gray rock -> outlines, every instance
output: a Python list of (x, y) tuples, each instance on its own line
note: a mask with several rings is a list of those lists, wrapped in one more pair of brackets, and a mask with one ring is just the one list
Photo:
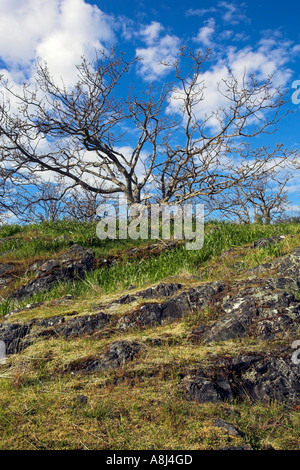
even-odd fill
[(6, 355), (15, 354), (27, 347), (31, 343), (27, 339), (32, 327), (33, 322), (26, 324), (0, 324), (0, 340), (5, 343), (6, 351)]
[(156, 286), (152, 287), (151, 287), (137, 294), (140, 296), (145, 299), (154, 298), (168, 297), (172, 296), (176, 293), (182, 288), (182, 285), (178, 283), (161, 283)]
[[(223, 283), (219, 282), (210, 283), (193, 288), (174, 296), (173, 293), (181, 288), (181, 284), (161, 284), (154, 290), (154, 294), (160, 297), (163, 293), (167, 296), (172, 296), (172, 298), (161, 303), (148, 303), (142, 306), (138, 311), (131, 315), (127, 315), (119, 320), (119, 328), (124, 329), (135, 326), (149, 326), (162, 323), (166, 321), (173, 321), (181, 318), (188, 313), (209, 305), (213, 299), (224, 287)], [(134, 295), (138, 297), (138, 293)]]
[(93, 251), (91, 249), (87, 250), (78, 245), (73, 245), (67, 252), (63, 253), (59, 259), (55, 260), (50, 260), (42, 264), (38, 269), (36, 278), (25, 285), (12, 294), (12, 298), (19, 299), (28, 296), (30, 296), (37, 292), (47, 292), (56, 282), (62, 282), (71, 281), (75, 279), (83, 278), (86, 272), (93, 269), (94, 255)]
[(245, 370), (242, 370), (239, 382), (238, 395), (246, 396), (253, 401), (268, 401), (273, 400), (286, 403), (295, 404), (300, 402), (300, 369), (298, 365), (293, 364), (291, 360), (280, 358), (263, 358)]
[(65, 320), (64, 316), (58, 315), (56, 316), (55, 316), (41, 320), (40, 320), (39, 324), (40, 326), (49, 328), (50, 327), (60, 325), (64, 323), (65, 321)]
[(139, 343), (135, 342), (125, 341), (117, 341), (110, 344), (107, 350), (98, 358), (93, 358), (85, 359), (73, 362), (69, 365), (68, 370), (74, 371), (91, 372), (99, 372), (108, 369), (114, 369), (119, 367), (128, 362), (132, 361), (140, 352), (142, 347)]
[(137, 298), (137, 297), (127, 294), (124, 295), (118, 299), (114, 301), (114, 303), (123, 304), (128, 304), (134, 302)]
[(219, 418), (215, 420), (214, 421), (214, 426), (224, 429), (229, 435), (237, 437), (241, 437), (244, 436), (244, 433), (231, 424), (220, 418)]
[(210, 379), (201, 369), (190, 375), (185, 376), (181, 382), (180, 389), (186, 399), (191, 399), (200, 403), (217, 403), (233, 398), (232, 392), (228, 382), (227, 382), (226, 378), (220, 378), (216, 380)]
[(206, 370), (205, 374), (201, 369), (183, 376), (179, 388), (186, 399), (193, 400), (200, 402), (212, 402), (212, 403), (236, 399), (246, 399), (256, 402), (266, 402), (275, 401), (291, 405), (300, 403), (300, 370), (299, 366), (293, 363), (290, 358), (268, 358), (261, 356), (246, 356), (229, 360), (223, 365), (219, 364), (219, 377), (215, 378), (215, 373), (213, 368)]
[[(162, 283), (142, 291), (138, 292), (133, 296), (129, 294), (126, 294), (115, 301), (115, 303), (126, 304), (130, 303), (134, 301), (139, 297), (146, 299), (153, 299), (165, 297), (171, 297), (181, 289), (182, 285), (177, 283)], [(134, 286), (131, 287), (134, 288)]]
[(2, 263), (1, 265), (0, 263), (0, 276), (2, 276), (6, 274), (14, 269), (15, 269), (15, 265), (11, 264)]
[(155, 303), (144, 304), (140, 309), (140, 313), (136, 318), (136, 323), (145, 326), (151, 326), (156, 324), (160, 324), (162, 319), (162, 308), (161, 304)]
[(222, 300), (219, 311), (222, 316), (204, 333), (203, 338), (204, 342), (209, 343), (215, 341), (225, 341), (244, 337), (248, 335), (259, 337), (262, 339), (273, 339), (279, 334), (285, 336), (291, 334), (295, 334), (300, 327), (300, 302), (296, 300), (294, 292), (299, 289), (297, 281), (291, 278), (276, 278), (256, 279), (238, 282), (231, 286), (228, 294)]
[(37, 274), (38, 276), (44, 273), (47, 273), (60, 266), (60, 264), (59, 260), (49, 260), (47, 261), (38, 267), (37, 272)]
[(273, 245), (282, 241), (286, 238), (284, 235), (280, 235), (282, 236), (275, 236), (266, 238), (262, 238), (258, 240), (253, 243), (253, 247), (255, 248), (259, 247), (259, 248), (268, 246)]
[(44, 321), (42, 326), (52, 326), (51, 321), (54, 326), (54, 330), (50, 332), (47, 332), (47, 334), (57, 334), (65, 338), (74, 337), (86, 334), (91, 334), (99, 330), (103, 329), (110, 321), (110, 316), (103, 312), (99, 312), (101, 313), (91, 315), (83, 316), (79, 316), (72, 319), (66, 322), (63, 318), (58, 316)]

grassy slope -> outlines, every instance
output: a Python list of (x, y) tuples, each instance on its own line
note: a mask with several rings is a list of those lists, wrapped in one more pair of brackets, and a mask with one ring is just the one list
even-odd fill
[[(297, 409), (288, 409), (279, 404), (253, 404), (249, 402), (200, 405), (182, 400), (177, 390), (179, 371), (200, 361), (212, 362), (218, 357), (238, 355), (243, 353), (270, 350), (275, 344), (249, 338), (210, 345), (192, 345), (188, 338), (190, 328), (215, 314), (208, 310), (175, 323), (139, 330), (113, 333), (113, 339), (134, 339), (144, 343), (145, 347), (137, 360), (117, 370), (94, 374), (73, 374), (67, 371), (70, 361), (99, 354), (112, 339), (108, 336), (89, 336), (65, 341), (61, 338), (41, 339), (0, 367), (0, 449), (216, 449), (230, 445), (250, 444), (257, 449), (264, 449), (270, 444), (277, 449), (299, 449), (299, 414)], [(218, 231), (210, 224), (205, 227), (205, 246), (198, 252), (187, 252), (184, 247), (164, 253), (155, 258), (124, 261), (110, 270), (100, 269), (88, 275), (85, 281), (55, 287), (45, 295), (37, 295), (29, 301), (44, 301), (41, 306), (19, 312), (11, 317), (13, 322), (21, 322), (31, 318), (47, 317), (60, 314), (91, 313), (93, 304), (107, 304), (109, 314), (121, 315), (133, 306), (108, 307), (111, 300), (120, 296), (129, 285), (144, 287), (162, 280), (176, 279), (188, 285), (208, 280), (237, 278), (239, 263), (249, 268), (284, 254), (300, 244), (300, 225), (258, 226), (245, 227), (233, 224), (218, 224)], [(2, 263), (17, 263), (22, 277), (15, 282), (20, 284), (30, 279), (26, 268), (35, 260), (54, 258), (75, 242), (93, 248), (97, 256), (116, 255), (130, 247), (144, 244), (149, 242), (101, 241), (95, 237), (95, 226), (63, 222), (58, 224), (22, 227), (14, 226), (3, 227), (0, 231), (0, 238), (10, 237), (1, 245), (1, 251), (8, 251), (0, 257)], [(244, 246), (260, 238), (282, 234), (291, 234), (281, 244), (262, 249), (249, 250)], [(240, 428), (245, 434), (244, 438), (232, 437), (212, 424), (218, 416)], [(4, 299), (7, 295), (4, 290), (1, 311), (4, 315), (9, 309), (26, 305), (30, 299), (23, 300), (20, 305), (12, 305)], [(160, 347), (152, 345), (153, 338), (159, 338), (163, 341)], [(71, 292), (73, 299), (68, 301), (58, 299)], [(232, 246), (237, 248), (220, 257), (222, 251)], [(88, 403), (82, 403), (76, 398), (85, 394)]]

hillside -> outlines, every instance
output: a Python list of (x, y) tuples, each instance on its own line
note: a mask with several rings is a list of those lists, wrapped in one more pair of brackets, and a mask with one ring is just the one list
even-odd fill
[(110, 450), (171, 449), (175, 450), (210, 449), (300, 449), (299, 389), (300, 365), (292, 361), (292, 343), (300, 339), (300, 226), (295, 224), (241, 226), (236, 224), (206, 223), (204, 247), (198, 251), (186, 251), (183, 244), (158, 240), (140, 241), (98, 240), (94, 225), (65, 222), (23, 226), (12, 225), (0, 228), (0, 285), (2, 298), (0, 308), (0, 341), (5, 341), (7, 358), (0, 366), (0, 449), (101, 449)]

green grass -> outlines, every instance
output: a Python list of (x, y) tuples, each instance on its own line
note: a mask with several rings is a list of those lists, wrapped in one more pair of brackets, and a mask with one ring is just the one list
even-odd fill
[[(295, 235), (300, 234), (300, 224), (284, 224), (265, 226), (253, 224), (249, 226), (226, 223), (208, 223), (205, 227), (204, 245), (200, 250), (188, 251), (183, 244), (178, 249), (165, 251), (158, 256), (146, 259), (126, 259), (109, 268), (97, 269), (87, 274), (84, 280), (79, 280), (72, 283), (60, 283), (52, 287), (49, 292), (36, 294), (19, 302), (12, 301), (5, 299), (0, 305), (0, 316), (6, 314), (10, 310), (23, 307), (30, 302), (37, 302), (57, 298), (69, 294), (78, 297), (98, 293), (111, 293), (124, 290), (130, 285), (139, 287), (158, 282), (164, 279), (185, 274), (197, 276), (203, 266), (221, 254), (223, 250), (248, 244), (260, 238), (286, 234)], [(30, 225), (22, 227), (22, 232), (18, 231), (16, 226), (5, 226), (1, 228), (0, 235), (9, 234), (10, 238), (0, 246), (3, 251), (12, 250), (10, 254), (5, 254), (5, 262), (16, 260), (32, 260), (41, 257), (51, 258), (58, 252), (68, 249), (72, 244), (77, 243), (94, 250), (96, 257), (102, 257), (124, 251), (131, 247), (151, 244), (151, 240), (100, 240), (95, 236), (96, 225), (91, 223), (79, 223), (62, 221), (54, 223), (45, 223), (38, 225)], [(282, 244), (278, 244), (255, 250), (248, 255), (248, 262), (252, 256), (253, 264), (259, 264), (268, 258), (275, 258), (283, 254)]]

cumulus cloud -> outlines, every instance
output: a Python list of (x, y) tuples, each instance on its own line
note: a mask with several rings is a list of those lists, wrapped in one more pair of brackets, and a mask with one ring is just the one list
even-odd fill
[(226, 23), (231, 25), (235, 25), (241, 22), (249, 22), (249, 19), (245, 12), (246, 7), (246, 3), (239, 3), (239, 4), (222, 0), (215, 5), (208, 8), (190, 8), (185, 12), (186, 16), (195, 16), (202, 17), (208, 14), (216, 14), (220, 15), (222, 20)]
[(199, 9), (189, 8), (186, 12), (186, 16), (197, 16), (201, 17), (209, 13), (214, 13), (218, 11), (219, 10), (215, 7), (211, 7), (209, 8), (197, 8)]
[(197, 35), (194, 39), (195, 41), (200, 43), (205, 46), (209, 47), (212, 43), (212, 38), (215, 32), (215, 21), (212, 17), (210, 19), (206, 21), (205, 26), (199, 29), (199, 31)]
[(239, 24), (237, 23), (244, 22), (249, 22), (249, 20), (247, 16), (244, 11), (246, 5), (243, 3), (236, 4), (225, 1), (219, 1), (218, 5), (222, 12), (222, 17), (223, 21), (232, 25)]
[(2, 0), (1, 5), (0, 28), (0, 58), (13, 75), (22, 68), (23, 78), (30, 76), (34, 63), (38, 57), (46, 61), (52, 74), (56, 77), (63, 76), (66, 83), (74, 80), (74, 66), (79, 62), (82, 55), (91, 56), (97, 48), (104, 48), (103, 44), (114, 40), (113, 19), (104, 13), (97, 7), (86, 3), (82, 0), (28, 0), (24, 2), (20, 0)]
[(158, 39), (160, 35), (164, 29), (162, 25), (158, 22), (153, 21), (153, 22), (144, 29), (141, 31), (141, 35), (147, 45), (150, 46), (154, 45)]
[(139, 70), (140, 75), (147, 81), (152, 81), (164, 77), (169, 71), (167, 67), (161, 62), (173, 62), (177, 55), (180, 45), (180, 40), (176, 35), (164, 34), (164, 28), (159, 22), (152, 22), (151, 24), (141, 30), (140, 35), (142, 39), (146, 44), (147, 47), (141, 48), (137, 48), (136, 51), (137, 56), (142, 58)]

